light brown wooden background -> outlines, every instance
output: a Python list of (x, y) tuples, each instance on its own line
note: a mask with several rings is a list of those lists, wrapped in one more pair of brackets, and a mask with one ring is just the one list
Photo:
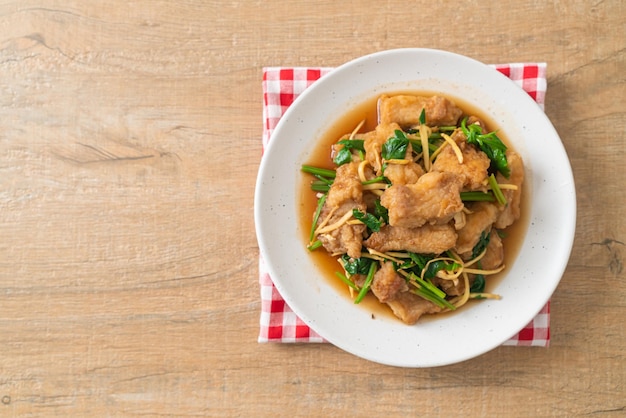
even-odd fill
[[(0, 416), (376, 416), (572, 416), (609, 417), (626, 415), (625, 327), (626, 181), (625, 169), (626, 7), (623, 1), (439, 1), (154, 1), (13, 0), (0, 3)], [(562, 137), (573, 166), (578, 196), (577, 234), (569, 266), (552, 300), (552, 343), (550, 349), (503, 347), (463, 364), (433, 369), (406, 370), (372, 364), (327, 345), (257, 345), (260, 303), (257, 273), (258, 250), (253, 223), (253, 192), (261, 151), (261, 68), (272, 65), (336, 65), (370, 52), (399, 47), (430, 47), (466, 54), (484, 62), (546, 61), (549, 69), (546, 111)]]

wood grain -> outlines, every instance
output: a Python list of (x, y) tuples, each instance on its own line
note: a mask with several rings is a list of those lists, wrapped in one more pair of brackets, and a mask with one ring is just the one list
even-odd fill
[[(111, 1), (107, 2), (17, 0), (0, 3), (0, 286), (0, 416), (413, 416), (623, 416), (626, 412), (624, 323), (626, 231), (626, 175), (621, 163), (626, 152), (624, 98), (626, 94), (626, 9), (622, 1), (539, 2), (535, 1), (423, 2), (325, 1)], [(257, 344), (259, 301), (257, 274), (258, 251), (252, 213), (255, 178), (261, 154), (261, 68), (272, 65), (337, 65), (358, 56), (384, 49), (415, 46), (450, 50), (487, 62), (544, 61), (548, 63), (547, 113), (559, 132), (573, 165), (578, 199), (577, 234), (570, 262), (552, 303), (552, 341), (549, 349), (501, 347), (474, 360), (442, 368), (406, 370), (368, 363), (327, 344), (289, 345)]]

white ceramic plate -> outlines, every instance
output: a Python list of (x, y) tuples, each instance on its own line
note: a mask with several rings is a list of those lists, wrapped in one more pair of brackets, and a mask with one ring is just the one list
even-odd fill
[[(261, 163), (255, 193), (255, 223), (260, 250), (276, 287), (294, 312), (329, 342), (350, 353), (383, 364), (407, 367), (428, 367), (456, 363), (482, 354), (500, 345), (528, 324), (549, 299), (559, 282), (569, 259), (575, 231), (576, 205), (574, 182), (568, 158), (557, 133), (538, 105), (520, 88), (497, 71), (473, 59), (443, 51), (423, 49), (400, 49), (381, 52), (359, 58), (337, 68), (310, 87), (293, 103), (277, 126)], [(371, 312), (337, 292), (313, 261), (303, 241), (298, 212), (301, 178), (300, 168), (308, 159), (318, 137), (349, 109), (374, 96), (400, 90), (418, 90), (441, 93), (459, 98), (491, 115), (524, 160), (531, 193), (530, 224), (516, 261), (507, 267), (508, 272), (493, 291), (501, 295), (501, 300), (484, 300), (465, 307), (454, 314), (408, 326), (393, 318), (372, 318)]]

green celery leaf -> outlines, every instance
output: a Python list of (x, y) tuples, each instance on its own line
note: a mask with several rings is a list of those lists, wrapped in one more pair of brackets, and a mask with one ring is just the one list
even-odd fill
[(424, 269), (426, 265), (434, 256), (409, 252), (409, 255), (411, 259), (417, 266), (419, 270), (420, 274), (423, 269)]
[(488, 231), (483, 231), (480, 236), (479, 240), (472, 250), (472, 254), (471, 258), (473, 259), (475, 258), (479, 255), (486, 249), (489, 244), (490, 240), (490, 232)]
[(474, 282), (472, 284), (470, 288), (470, 292), (473, 293), (481, 293), (484, 291), (486, 282), (485, 279), (484, 275), (480, 274), (475, 276)]
[(342, 140), (338, 141), (338, 144), (343, 145), (343, 148), (353, 149), (365, 152), (364, 145), (364, 140), (360, 139), (354, 139), (350, 140), (348, 139), (344, 139), (346, 140)]
[(492, 168), (501, 172), (507, 179), (510, 175), (510, 171), (505, 153), (507, 149), (506, 145), (502, 142), (495, 132), (487, 133), (489, 134), (482, 134), (482, 130), (480, 126), (475, 124), (468, 126), (466, 124), (467, 118), (464, 118), (461, 124), (462, 129), (467, 138), (468, 143), (475, 145), (487, 155), (491, 162)]
[(431, 262), (424, 273), (424, 279), (430, 279), (435, 277), (437, 272), (441, 270), (451, 271), (460, 266), (456, 263), (448, 264), (446, 261), (442, 260)]
[(348, 163), (352, 161), (352, 154), (349, 148), (342, 148), (342, 149), (338, 151), (333, 160), (334, 163), (338, 166)]
[(369, 213), (364, 213), (357, 209), (353, 209), (353, 214), (354, 218), (362, 222), (371, 230), (375, 232), (379, 232), (381, 225), (381, 221), (379, 220), (373, 215)]
[(387, 224), (389, 223), (388, 209), (381, 204), (380, 199), (379, 199), (375, 201), (374, 215), (379, 219), (380, 219)]
[(342, 258), (344, 265), (345, 270), (351, 275), (360, 274), (365, 275), (368, 273), (370, 266), (374, 260), (372, 259), (363, 257), (355, 259), (350, 258), (347, 254), (343, 254)]
[(342, 145), (342, 147), (337, 153), (333, 161), (337, 166), (343, 165), (352, 161), (352, 154), (351, 150), (356, 150), (360, 152), (365, 152), (364, 145), (364, 140), (356, 139), (351, 140), (345, 139), (347, 140), (341, 140), (336, 143)]
[(399, 159), (403, 159), (405, 158), (409, 143), (409, 141), (405, 134), (400, 130), (395, 130), (395, 135), (387, 140), (383, 145), (381, 155), (384, 160)]
[(401, 270), (407, 270), (412, 269), (416, 264), (411, 260), (409, 259), (402, 263), (403, 264), (398, 265), (394, 261), (394, 267), (396, 271)]

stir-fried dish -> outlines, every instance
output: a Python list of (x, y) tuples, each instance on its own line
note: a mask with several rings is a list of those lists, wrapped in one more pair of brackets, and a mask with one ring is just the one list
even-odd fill
[(524, 167), (520, 156), (506, 146), (497, 135), (477, 116), (467, 114), (447, 98), (438, 96), (426, 97), (415, 95), (383, 95), (378, 100), (378, 125), (372, 131), (360, 132), (363, 123), (337, 141), (330, 150), (335, 167), (331, 169), (305, 165), (302, 170), (314, 176), (311, 186), (318, 199), (307, 248), (312, 251), (326, 251), (338, 261), (336, 276), (348, 286), (356, 304), (370, 292), (382, 303), (387, 304), (396, 316), (408, 324), (414, 324), (422, 315), (456, 310), (471, 299), (500, 298), (485, 291), (486, 277), (504, 270), (503, 230), (519, 219)]

